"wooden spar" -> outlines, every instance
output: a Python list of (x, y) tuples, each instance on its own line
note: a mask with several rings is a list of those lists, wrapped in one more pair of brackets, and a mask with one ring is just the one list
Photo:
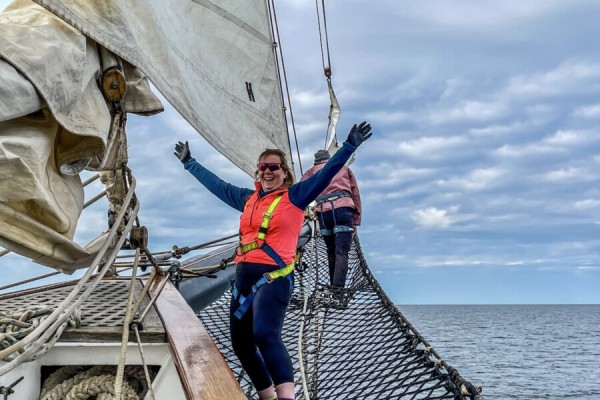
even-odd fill
[(167, 333), (167, 338), (171, 346), (173, 358), (185, 391), (188, 400), (248, 400), (221, 354), (198, 318), (179, 293), (170, 282), (165, 285), (161, 292), (157, 294), (161, 281), (169, 278), (165, 276), (156, 276), (149, 290), (150, 298), (156, 298), (155, 305)]

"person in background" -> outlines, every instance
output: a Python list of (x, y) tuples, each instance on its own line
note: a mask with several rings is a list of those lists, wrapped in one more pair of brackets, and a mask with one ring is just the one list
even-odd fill
[[(317, 204), (315, 208), (316, 218), (319, 222), (321, 233), (326, 245), (330, 280), (330, 284), (334, 289), (342, 289), (345, 285), (348, 269), (348, 255), (352, 241), (352, 237), (356, 232), (356, 227), (360, 225), (362, 208), (359, 190), (354, 174), (349, 167), (343, 166), (333, 178), (327, 187), (316, 199)], [(328, 150), (318, 150), (314, 156), (314, 165), (303, 175), (302, 180), (307, 179), (323, 169), (330, 157)]]
[(282, 340), (281, 335), (285, 314), (292, 295), (296, 246), (306, 207), (323, 191), (361, 143), (370, 138), (372, 134), (370, 125), (363, 122), (352, 127), (346, 141), (340, 149), (319, 172), (301, 182), (294, 184), (294, 176), (283, 151), (276, 149), (266, 149), (259, 156), (253, 189), (237, 187), (222, 180), (192, 158), (188, 143), (177, 142), (174, 153), (192, 175), (212, 193), (224, 202), (242, 213), (240, 219), (240, 245), (236, 255), (236, 272), (230, 306), (230, 332), (233, 349), (256, 389), (260, 399), (294, 400), (295, 396), (293, 365)]

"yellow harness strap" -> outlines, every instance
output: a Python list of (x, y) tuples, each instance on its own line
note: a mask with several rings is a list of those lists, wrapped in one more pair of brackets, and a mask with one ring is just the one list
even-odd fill
[(263, 274), (263, 275), (267, 281), (267, 283), (271, 283), (274, 280), (278, 278), (287, 276), (288, 275), (294, 271), (295, 267), (295, 260), (294, 262), (290, 264), (283, 268), (270, 272)]
[(263, 241), (265, 240), (266, 234), (275, 209), (283, 196), (283, 193), (279, 193), (273, 201), (269, 206), (263, 217), (256, 240), (247, 244), (240, 243), (240, 250), (242, 254), (244, 254), (252, 250), (259, 248), (258, 240)]

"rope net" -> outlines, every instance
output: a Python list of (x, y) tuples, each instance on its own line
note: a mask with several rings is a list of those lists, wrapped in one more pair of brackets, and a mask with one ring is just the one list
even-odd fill
[[(320, 236), (306, 244), (295, 274), (294, 292), (284, 324), (282, 336), (294, 364), (297, 399), (313, 400), (342, 399), (482, 399), (470, 383), (462, 379), (456, 370), (445, 363), (391, 302), (369, 269), (356, 235), (349, 254), (349, 266), (345, 289), (334, 290), (330, 285), (325, 244)], [(231, 294), (228, 290), (223, 296), (202, 311), (198, 315), (232, 370), (249, 399), (256, 399), (255, 390), (232, 350), (229, 338), (229, 302)], [(470, 394), (462, 394), (461, 387)]]

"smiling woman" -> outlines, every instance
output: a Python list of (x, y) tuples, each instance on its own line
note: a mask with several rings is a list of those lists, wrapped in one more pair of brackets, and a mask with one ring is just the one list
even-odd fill
[(257, 167), (257, 177), (264, 191), (271, 191), (282, 187), (288, 187), (294, 183), (295, 181), (293, 172), (287, 164), (285, 155), (282, 151), (275, 149), (267, 149), (261, 153)]
[(329, 161), (323, 169), (304, 181), (294, 184), (294, 175), (287, 162), (284, 152), (278, 149), (267, 149), (259, 155), (254, 190), (237, 187), (223, 181), (192, 158), (188, 143), (178, 142), (175, 146), (175, 155), (195, 178), (221, 200), (242, 213), (240, 220), (240, 245), (235, 260), (237, 264), (230, 308), (230, 330), (233, 349), (244, 369), (248, 374), (261, 399), (271, 398), (294, 399), (294, 373), (291, 359), (281, 339), (281, 334), (286, 311), (292, 295), (296, 248), (306, 207), (326, 188), (331, 180), (350, 158), (358, 146), (371, 137), (371, 125), (363, 122), (353, 126), (344, 145)]

